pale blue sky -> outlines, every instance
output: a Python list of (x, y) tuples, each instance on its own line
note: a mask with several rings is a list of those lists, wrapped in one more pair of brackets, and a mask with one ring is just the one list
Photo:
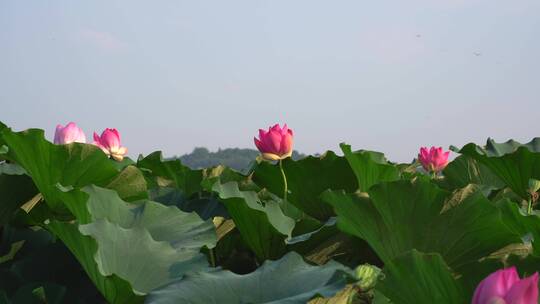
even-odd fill
[(338, 143), (345, 141), (355, 148), (384, 151), (392, 161), (410, 161), (421, 145), (461, 145), (469, 141), (484, 142), (488, 135), (500, 141), (508, 139), (527, 140), (540, 134), (540, 0), (505, 0), (313, 1), (216, 1), (40, 1), (0, 0), (0, 119), (17, 130), (33, 127), (44, 128), (51, 139), (56, 124), (75, 120), (90, 136), (93, 131), (111, 127), (118, 128), (132, 156), (161, 149), (168, 156), (189, 152), (196, 146), (205, 146), (213, 150), (219, 147), (253, 147), (253, 137), (259, 129), (277, 122), (287, 122), (295, 132), (295, 149), (308, 153), (339, 150)]

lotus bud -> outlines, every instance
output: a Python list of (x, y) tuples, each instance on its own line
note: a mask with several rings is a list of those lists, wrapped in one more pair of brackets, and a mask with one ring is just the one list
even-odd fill
[(82, 143), (86, 143), (86, 137), (83, 131), (73, 122), (69, 122), (65, 127), (59, 124), (56, 127), (54, 139), (54, 144), (67, 144), (75, 142)]
[(122, 161), (124, 157), (127, 152), (127, 148), (122, 146), (121, 147), (120, 135), (116, 129), (111, 129), (107, 128), (102, 132), (101, 136), (94, 132), (94, 145), (98, 146), (105, 153), (109, 156), (118, 161)]
[(436, 173), (441, 171), (445, 168), (448, 163), (448, 158), (450, 151), (445, 151), (440, 147), (432, 147), (428, 150), (426, 147), (422, 147), (418, 155), (418, 159), (422, 165), (425, 170)]
[(540, 188), (540, 180), (533, 179), (529, 179), (529, 188), (530, 192), (537, 192)]
[(520, 279), (515, 267), (511, 267), (509, 268), (499, 270), (491, 274), (481, 281), (477, 287), (473, 295), (472, 304), (538, 304), (538, 272), (524, 279)]
[(254, 141), (256, 146), (261, 153), (264, 159), (273, 161), (278, 160), (284, 159), (292, 155), (293, 135), (293, 131), (285, 124), (282, 129), (278, 123), (266, 131), (261, 129), (259, 131), (259, 140), (255, 136)]
[(378, 279), (381, 274), (381, 270), (377, 267), (369, 264), (365, 264), (357, 267), (355, 271), (355, 276), (360, 281), (356, 284), (360, 287), (360, 289), (364, 291), (372, 289), (376, 284)]

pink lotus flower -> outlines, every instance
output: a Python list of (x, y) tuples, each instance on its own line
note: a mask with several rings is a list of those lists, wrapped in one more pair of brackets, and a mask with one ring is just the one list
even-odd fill
[(491, 274), (481, 281), (474, 293), (472, 304), (538, 304), (538, 272), (534, 273), (533, 275), (523, 279), (520, 279), (515, 267), (508, 268), (499, 270)]
[(101, 136), (94, 132), (94, 143), (92, 143), (102, 149), (105, 153), (114, 159), (118, 161), (123, 161), (124, 156), (127, 152), (127, 148), (121, 146), (120, 135), (116, 129), (111, 129), (107, 128), (102, 132)]
[(54, 139), (54, 144), (68, 144), (74, 142), (82, 143), (86, 143), (86, 137), (82, 129), (80, 129), (74, 122), (70, 122), (64, 127), (59, 124), (56, 127)]
[(285, 123), (282, 129), (278, 123), (266, 131), (259, 128), (259, 140), (255, 136), (254, 141), (256, 146), (261, 153), (263, 158), (267, 160), (279, 160), (284, 159), (292, 155), (293, 136), (293, 131), (288, 128)]
[(440, 172), (445, 168), (448, 163), (448, 158), (450, 151), (444, 152), (441, 147), (435, 148), (437, 147), (432, 147), (428, 150), (426, 147), (422, 147), (418, 156), (418, 158), (425, 170), (435, 172)]

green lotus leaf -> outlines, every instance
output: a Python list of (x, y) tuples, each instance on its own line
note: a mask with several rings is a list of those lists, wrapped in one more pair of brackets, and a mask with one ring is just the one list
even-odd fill
[[(304, 242), (311, 239), (311, 237), (319, 233), (325, 234), (325, 230), (333, 231), (337, 221), (336, 217), (331, 217), (326, 222), (322, 223), (314, 219), (306, 219), (298, 223), (307, 223), (306, 227), (302, 230), (309, 226), (315, 225), (315, 226), (299, 234), (297, 234), (286, 240), (286, 243), (289, 245), (298, 244), (296, 243)], [(298, 225), (294, 227), (296, 228), (302, 225)], [(297, 232), (295, 228), (295, 232)]]
[(503, 144), (499, 144), (489, 141), (487, 147), (483, 148), (471, 143), (463, 147), (459, 152), (474, 159), (487, 167), (507, 186), (511, 189), (523, 199), (528, 200), (530, 196), (529, 191), (529, 181), (532, 179), (540, 179), (540, 153), (539, 148), (540, 142), (540, 138), (536, 138), (528, 144), (522, 145), (512, 141)]
[(483, 149), (488, 156), (493, 157), (497, 157), (512, 153), (516, 151), (519, 147), (523, 147), (527, 148), (530, 152), (540, 152), (540, 138), (533, 138), (529, 143), (523, 144), (513, 140), (509, 140), (503, 143), (498, 143), (489, 137)]
[(0, 163), (0, 227), (8, 222), (15, 211), (38, 193), (36, 188), (31, 178), (25, 174), (23, 169), (17, 165), (2, 163)]
[(536, 211), (532, 214), (527, 214), (526, 211), (521, 208), (515, 203), (507, 199), (503, 199), (495, 203), (501, 211), (506, 226), (516, 235), (520, 237), (524, 244), (532, 244), (535, 254), (540, 255), (540, 212)]
[(200, 183), (201, 183), (203, 177), (202, 170), (193, 170), (185, 166), (178, 160), (163, 160), (161, 151), (156, 151), (145, 157), (140, 157), (137, 163), (137, 167), (143, 170), (149, 178), (153, 180), (156, 185), (154, 186), (164, 186), (177, 188), (182, 190), (188, 197), (197, 192), (201, 191)]
[[(102, 151), (94, 145), (75, 143), (64, 145), (55, 145), (45, 139), (43, 130), (31, 129), (21, 132), (13, 132), (5, 127), (0, 133), (0, 138), (9, 148), (5, 157), (21, 166), (28, 174), (51, 208), (58, 211), (66, 209), (58, 196), (57, 185), (68, 186), (80, 188), (90, 184), (101, 186), (106, 186), (118, 175), (118, 171), (113, 161), (108, 159)], [(128, 196), (137, 197), (141, 195), (140, 187), (130, 187), (137, 192), (132, 195), (124, 186), (122, 193)]]
[(225, 270), (205, 273), (197, 273), (186, 275), (184, 279), (149, 294), (145, 302), (150, 304), (183, 303), (200, 304), (213, 303), (238, 303), (269, 304), (278, 303), (289, 304), (304, 303), (316, 296), (331, 296), (341, 289), (353, 279), (348, 268), (336, 262), (330, 262), (323, 266), (312, 266), (305, 263), (300, 255), (291, 252), (277, 261), (267, 261), (259, 268), (250, 274), (240, 275)]
[(369, 192), (369, 197), (361, 194), (347, 194), (341, 191), (328, 191), (323, 194), (323, 199), (332, 205), (338, 215), (338, 227), (346, 232), (366, 240), (385, 263), (405, 252), (416, 249), (426, 252), (439, 252), (451, 266), (456, 269), (477, 260), (510, 243), (521, 241), (504, 224), (499, 210), (479, 192), (466, 198), (459, 204), (443, 211), (449, 193), (439, 188), (431, 182), (421, 179), (381, 183), (372, 187)]
[(108, 303), (117, 304), (121, 304), (142, 303), (143, 298), (139, 296), (135, 295), (130, 284), (116, 275), (104, 276), (101, 272), (94, 258), (98, 250), (98, 243), (91, 237), (82, 235), (79, 230), (77, 224), (61, 222), (54, 220), (45, 226), (64, 243), (74, 255), (98, 290), (102, 293)]
[[(47, 303), (52, 302), (53, 298), (47, 291), (46, 285), (52, 283), (65, 287), (66, 292), (61, 303), (101, 303), (105, 301), (96, 288), (85, 274), (83, 268), (66, 246), (47, 230), (35, 227), (22, 228), (8, 225), (3, 227), (0, 242), (0, 257), (4, 248), (18, 249), (9, 261), (0, 259), (0, 290), (4, 290), (11, 303), (45, 303), (38, 300), (31, 302), (23, 300), (32, 298), (32, 290), (41, 286), (45, 287), (45, 292)], [(25, 295), (29, 297), (20, 298)]]
[(374, 185), (381, 182), (399, 180), (399, 171), (397, 167), (388, 163), (383, 153), (371, 151), (359, 151), (351, 152), (351, 146), (343, 143), (340, 146), (345, 156), (356, 176), (360, 192), (366, 192)]
[[(355, 176), (345, 158), (337, 156), (334, 152), (329, 151), (320, 157), (316, 157), (310, 156), (298, 161), (287, 159), (283, 161), (283, 166), (288, 182), (288, 192), (287, 200), (303, 212), (317, 219), (325, 221), (334, 215), (332, 209), (319, 198), (320, 194), (327, 189), (331, 189), (338, 190), (342, 189), (349, 192), (355, 191), (358, 187)], [(254, 182), (259, 186), (267, 189), (271, 192), (281, 197), (283, 196), (284, 185), (280, 170), (278, 165), (267, 162), (261, 162), (254, 167), (252, 177)]]
[(281, 200), (271, 195), (264, 195), (264, 193), (249, 190), (245, 192), (239, 188), (238, 182), (232, 181), (221, 184), (221, 180), (217, 180), (212, 187), (212, 191), (218, 193), (220, 199), (225, 205), (244, 241), (260, 260), (280, 258), (285, 252), (285, 239), (291, 237), (295, 225), (295, 221), (284, 214), (280, 206)]
[(496, 189), (504, 188), (504, 182), (485, 165), (468, 156), (460, 155), (448, 164), (443, 172), (445, 179), (444, 179), (451, 189), (462, 188), (470, 184), (475, 184), (479, 185), (490, 186)]
[(384, 270), (385, 278), (376, 285), (376, 289), (378, 290), (394, 303), (405, 304), (431, 303), (444, 304), (467, 303), (471, 300), (464, 292), (462, 287), (459, 282), (454, 279), (452, 274), (442, 257), (438, 254), (427, 254), (412, 250), (394, 259), (385, 265)]
[(195, 212), (204, 220), (210, 219), (217, 216), (228, 218), (229, 216), (225, 207), (215, 196), (210, 194), (198, 197), (187, 197), (183, 191), (177, 188), (167, 187), (157, 187), (149, 190), (150, 199), (168, 206), (175, 206), (185, 212)]
[(121, 170), (106, 186), (107, 188), (115, 190), (122, 199), (126, 201), (133, 201), (148, 198), (147, 187), (146, 182), (142, 173), (139, 169), (132, 165), (128, 165)]
[(71, 209), (80, 221), (79, 231), (84, 235), (90, 236), (97, 241), (98, 249), (95, 258), (97, 264), (102, 275), (107, 276), (114, 274), (128, 281), (136, 292), (143, 294), (182, 276), (186, 272), (205, 268), (208, 264), (205, 256), (199, 251), (203, 246), (214, 247), (217, 242), (214, 227), (211, 221), (203, 221), (196, 213), (186, 213), (173, 206), (168, 207), (152, 201), (140, 201), (135, 204), (129, 204), (120, 199), (116, 192), (94, 186), (89, 186), (84, 188), (87, 197), (86, 206), (87, 210), (79, 210), (85, 205), (75, 201), (68, 201), (69, 205), (80, 204)]

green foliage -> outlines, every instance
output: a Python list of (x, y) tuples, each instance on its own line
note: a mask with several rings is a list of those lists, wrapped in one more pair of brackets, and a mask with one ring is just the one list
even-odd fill
[(385, 279), (380, 282), (376, 288), (394, 303), (407, 304), (422, 304), (435, 303), (446, 304), (465, 303), (469, 302), (468, 297), (465, 296), (462, 288), (458, 282), (454, 279), (448, 267), (441, 256), (437, 254), (426, 254), (413, 250), (401, 256), (397, 257), (386, 265), (384, 270), (386, 275)]
[(175, 206), (185, 212), (195, 212), (204, 220), (210, 219), (216, 216), (225, 217), (229, 216), (225, 207), (218, 198), (211, 194), (198, 197), (190, 198), (186, 197), (184, 192), (178, 188), (166, 187), (158, 187), (149, 190), (149, 195), (151, 200), (169, 206)]
[(504, 222), (516, 236), (520, 237), (525, 243), (531, 243), (536, 254), (540, 256), (540, 218), (538, 210), (532, 214), (528, 214), (516, 204), (504, 198), (503, 200), (496, 202), (497, 205), (502, 212)]
[(91, 184), (105, 186), (119, 173), (113, 164), (100, 149), (92, 145), (74, 143), (67, 145), (55, 145), (45, 140), (43, 131), (34, 129), (16, 133), (6, 128), (0, 132), (1, 139), (9, 148), (5, 156), (9, 160), (15, 162), (24, 168), (51, 208), (59, 211), (65, 209), (57, 194), (56, 185), (81, 187)]
[(0, 288), (3, 292), (7, 303), (44, 303), (33, 292), (33, 290), (42, 287), (46, 298), (49, 303), (96, 303), (104, 301), (97, 290), (88, 287), (93, 285), (88, 279), (79, 263), (70, 253), (63, 243), (55, 241), (54, 237), (45, 230), (41, 229), (18, 228), (10, 226), (4, 226), (0, 239)]
[(115, 275), (107, 276), (102, 275), (93, 257), (98, 250), (96, 241), (90, 237), (84, 236), (80, 233), (76, 224), (66, 223), (54, 220), (46, 227), (59, 238), (69, 249), (81, 264), (88, 276), (109, 303), (118, 304), (141, 303), (143, 299), (135, 295), (129, 283)]
[[(240, 172), (248, 173), (247, 172), (250, 166), (260, 154), (260, 152), (254, 149), (248, 149), (232, 148), (220, 149), (215, 152), (210, 152), (207, 148), (199, 147), (193, 150), (190, 154), (186, 154), (179, 157), (175, 157), (173, 158), (178, 159), (185, 165), (193, 169), (202, 169), (220, 165), (228, 167)], [(295, 151), (293, 151), (292, 158), (296, 160), (306, 156)]]
[[(93, 257), (102, 276), (116, 275), (130, 283), (136, 294), (144, 294), (157, 287), (161, 286), (181, 277), (185, 272), (204, 269), (208, 265), (205, 257), (199, 251), (204, 246), (211, 247), (215, 246), (216, 238), (212, 223), (203, 221), (194, 213), (185, 213), (174, 207), (169, 207), (150, 201), (141, 201), (136, 204), (129, 204), (122, 201), (114, 191), (91, 186), (84, 188), (84, 193), (73, 191), (64, 194), (63, 198), (77, 218), (80, 224), (78, 229), (83, 236), (91, 236), (97, 245), (97, 251)], [(62, 234), (64, 226), (56, 224), (54, 229)]]
[(280, 208), (280, 202), (276, 199), (271, 197), (265, 198), (264, 193), (252, 191), (243, 191), (239, 189), (238, 182), (232, 181), (222, 184), (219, 180), (213, 184), (212, 190), (219, 194), (220, 198), (225, 205), (228, 211), (245, 242), (257, 256), (261, 260), (278, 258), (285, 253), (285, 243), (284, 239), (291, 236), (295, 223), (293, 219), (286, 216)]
[(261, 304), (280, 303), (295, 304), (305, 303), (310, 299), (316, 296), (331, 296), (345, 286), (352, 278), (347, 268), (334, 262), (319, 267), (306, 264), (298, 254), (290, 253), (277, 261), (267, 261), (255, 272), (245, 275), (238, 275), (228, 271), (220, 271), (187, 275), (185, 279), (164, 288), (155, 291), (148, 297), (147, 302), (156, 304), (177, 303), (253, 303)]
[(450, 189), (462, 188), (470, 184), (484, 185), (499, 189), (504, 187), (504, 182), (494, 174), (492, 172), (487, 166), (477, 161), (470, 157), (464, 155), (460, 155), (449, 164), (444, 170), (445, 181)]
[(24, 204), (38, 193), (36, 187), (35, 187), (31, 178), (27, 176), (21, 168), (15, 165), (17, 168), (8, 168), (10, 164), (0, 163), (0, 192), (1, 196), (0, 213), (0, 227), (11, 219), (13, 213)]
[(181, 162), (177, 160), (172, 160), (164, 161), (161, 152), (158, 151), (138, 160), (137, 165), (144, 172), (145, 172), (153, 187), (162, 186), (160, 187), (167, 186), (182, 189), (186, 196), (189, 196), (201, 190), (200, 185), (202, 178), (202, 170), (192, 170), (187, 167), (183, 166)]
[(107, 184), (107, 188), (115, 190), (121, 198), (127, 201), (136, 201), (136, 200), (148, 198), (147, 188), (147, 184), (141, 171), (134, 166), (130, 165), (123, 168), (116, 177)]
[[(332, 209), (320, 199), (320, 194), (328, 189), (343, 190), (350, 192), (355, 191), (358, 187), (355, 177), (346, 159), (338, 156), (334, 153), (330, 151), (319, 157), (310, 156), (298, 161), (287, 159), (283, 162), (283, 167), (287, 177), (289, 193), (287, 197), (289, 202), (302, 211), (315, 218), (321, 220), (325, 220), (334, 215)], [(284, 188), (281, 173), (278, 166), (265, 161), (256, 165), (253, 172), (253, 181), (259, 186), (267, 189), (277, 195), (282, 196)]]
[(487, 167), (512, 190), (521, 197), (526, 200), (530, 199), (529, 186), (529, 181), (532, 179), (540, 180), (540, 151), (536, 152), (540, 139), (534, 139), (531, 143), (524, 145), (519, 145), (513, 141), (502, 144), (496, 144), (492, 141), (488, 141), (488, 147), (484, 149), (473, 144), (469, 144), (463, 147), (459, 152), (474, 159)]
[(444, 257), (450, 266), (458, 268), (479, 259), (512, 242), (520, 242), (503, 223), (498, 209), (479, 193), (468, 197), (457, 205), (443, 212), (444, 203), (449, 194), (428, 181), (419, 179), (412, 181), (404, 181), (388, 182), (376, 185), (369, 192), (369, 197), (356, 194), (327, 191), (322, 197), (333, 206), (338, 216), (338, 226), (345, 231), (366, 240), (384, 262), (388, 262), (407, 251), (417, 249), (426, 252), (438, 252)]
[[(227, 149), (212, 153), (200, 148), (180, 160), (164, 160), (160, 151), (134, 161), (128, 158), (117, 163), (91, 144), (55, 145), (45, 140), (42, 129), (13, 132), (0, 122), (0, 303), (290, 303), (468, 303), (480, 280), (501, 267), (515, 265), (523, 276), (537, 271), (540, 260), (540, 213), (536, 209), (540, 200), (540, 137), (524, 145), (514, 141), (499, 144), (490, 139), (484, 147), (468, 143), (437, 178), (418, 170), (418, 163), (396, 164), (387, 161), (382, 153), (362, 150), (353, 152), (349, 145), (342, 144), (343, 157), (330, 151), (321, 156), (287, 159), (281, 162), (288, 181), (287, 200), (284, 200), (284, 181), (278, 164), (254, 159), (260, 154), (256, 150)], [(357, 278), (350, 269), (357, 269)]]
[(491, 157), (498, 157), (502, 156), (506, 154), (510, 154), (517, 150), (519, 147), (523, 147), (527, 148), (530, 152), (540, 152), (540, 138), (533, 138), (529, 143), (523, 144), (513, 140), (509, 140), (503, 143), (498, 143), (489, 137), (483, 150), (484, 150), (487, 155)]
[(363, 192), (366, 192), (375, 184), (386, 181), (393, 181), (399, 179), (398, 167), (389, 164), (382, 153), (370, 151), (360, 151), (352, 152), (350, 146), (343, 143), (340, 146), (356, 177), (358, 182), (359, 190)]

